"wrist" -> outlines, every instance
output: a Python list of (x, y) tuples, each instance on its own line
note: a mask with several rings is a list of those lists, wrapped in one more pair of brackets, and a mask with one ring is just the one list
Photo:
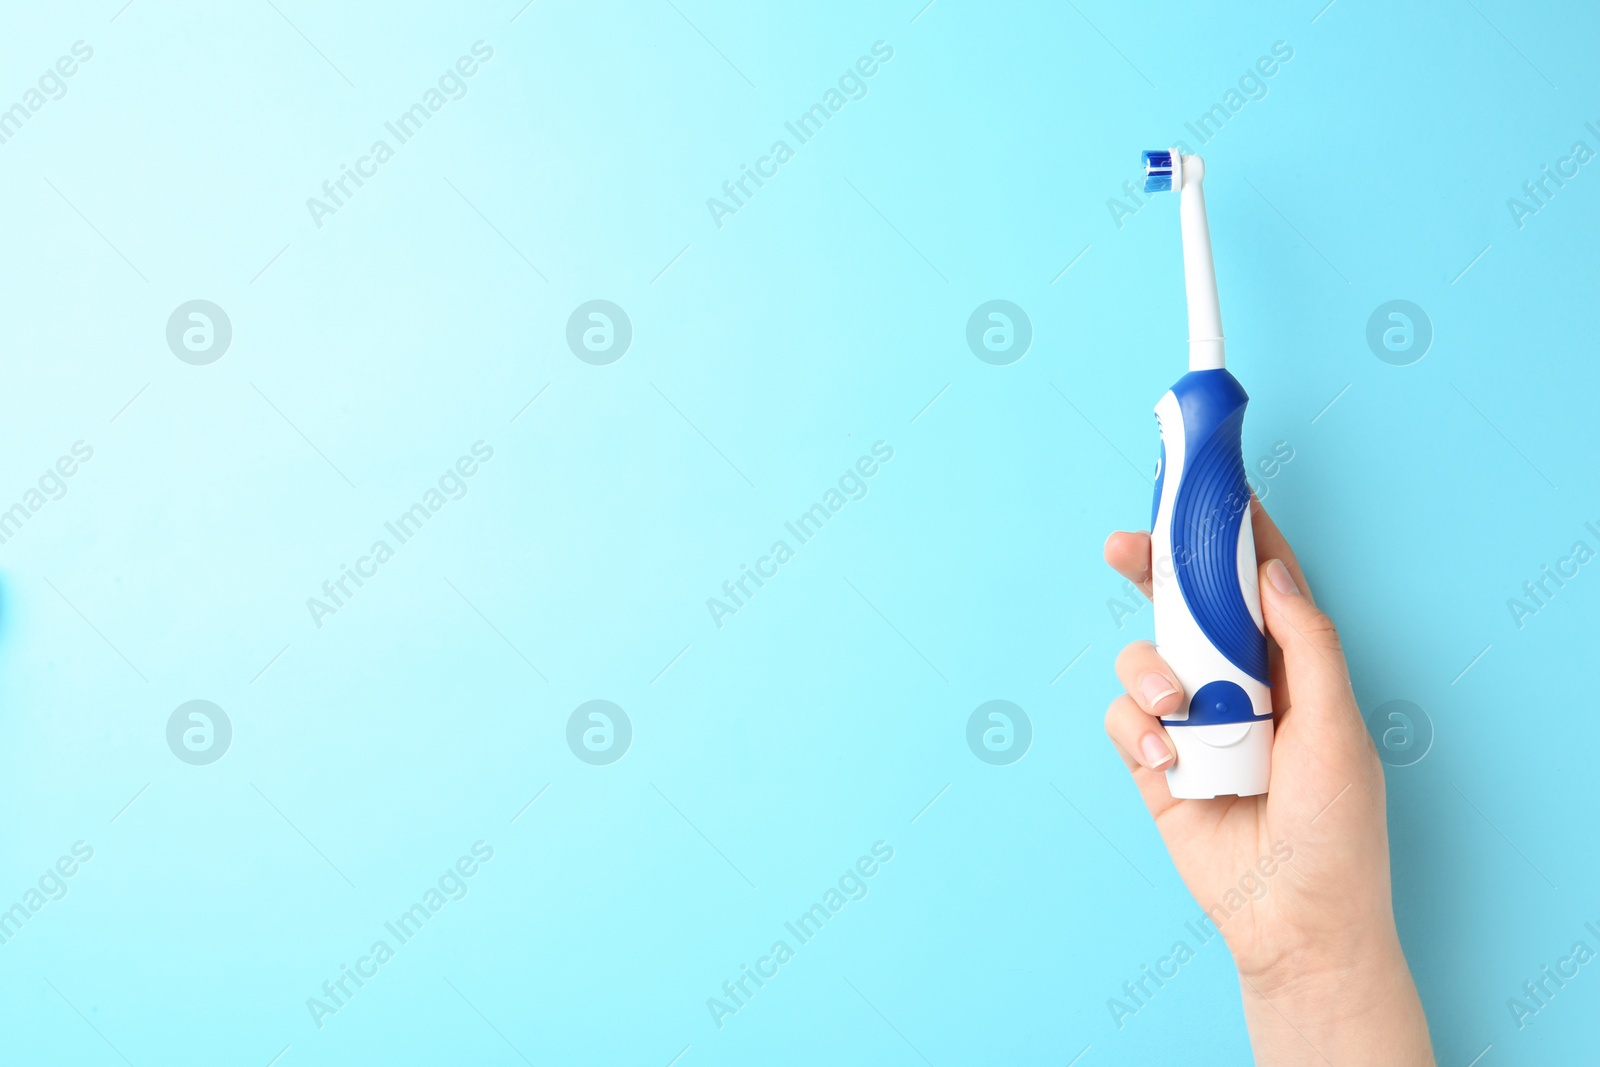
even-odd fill
[(1300, 1005), (1336, 1016), (1346, 1011), (1356, 1013), (1371, 1005), (1399, 975), (1409, 983), (1409, 971), (1396, 936), (1391, 934), (1332, 948), (1288, 951), (1265, 966), (1237, 968), (1244, 992), (1277, 1005)]
[(1397, 971), (1409, 973), (1392, 919), (1367, 925), (1363, 934), (1350, 937), (1319, 935), (1313, 940), (1272, 945), (1272, 950), (1236, 955), (1236, 966), (1242, 986), (1270, 999), (1319, 999), (1334, 991), (1360, 992), (1348, 988), (1355, 981), (1381, 979)]
[(1391, 928), (1368, 938), (1329, 949), (1286, 952), (1267, 967), (1239, 970), (1242, 1000), (1258, 1062), (1262, 1067), (1303, 1063), (1382, 1062), (1400, 1067), (1420, 1067), (1434, 1064), (1425, 1017), (1396, 934)]

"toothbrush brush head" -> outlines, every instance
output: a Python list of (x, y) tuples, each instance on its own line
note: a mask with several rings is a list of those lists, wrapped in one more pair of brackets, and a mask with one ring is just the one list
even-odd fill
[(1181, 184), (1181, 157), (1175, 150), (1148, 150), (1141, 153), (1145, 173), (1144, 192), (1149, 193), (1171, 191)]

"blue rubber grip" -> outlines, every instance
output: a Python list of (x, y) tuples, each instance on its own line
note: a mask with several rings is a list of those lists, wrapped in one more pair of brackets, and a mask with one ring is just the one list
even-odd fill
[(1172, 560), (1185, 604), (1208, 641), (1235, 667), (1264, 684), (1268, 684), (1266, 639), (1244, 601), (1244, 586), (1255, 587), (1256, 575), (1238, 575), (1237, 550), (1241, 525), (1249, 516), (1251, 495), (1242, 460), (1242, 424), (1248, 397), (1236, 379), (1224, 369), (1189, 372), (1172, 389), (1182, 411), (1185, 459), (1170, 518)]

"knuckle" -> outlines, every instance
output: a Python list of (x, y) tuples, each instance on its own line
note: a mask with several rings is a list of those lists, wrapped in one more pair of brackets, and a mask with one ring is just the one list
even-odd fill
[(1126, 721), (1127, 713), (1127, 707), (1133, 702), (1126, 694), (1122, 694), (1110, 702), (1106, 710), (1104, 718), (1104, 725), (1107, 733), (1113, 736), (1117, 735), (1120, 725)]
[(1126, 645), (1119, 653), (1115, 662), (1115, 667), (1119, 674), (1125, 672), (1140, 661), (1149, 657), (1154, 651), (1154, 646), (1148, 640), (1137, 640)]
[(1308, 614), (1301, 627), (1302, 633), (1307, 641), (1322, 650), (1332, 652), (1342, 652), (1342, 643), (1336, 626), (1331, 618), (1321, 611), (1314, 611)]

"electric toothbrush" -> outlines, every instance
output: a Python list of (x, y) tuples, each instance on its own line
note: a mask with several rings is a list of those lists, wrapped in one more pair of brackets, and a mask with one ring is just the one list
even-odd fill
[(1165, 773), (1172, 797), (1186, 799), (1259, 795), (1268, 792), (1274, 724), (1250, 510), (1251, 495), (1242, 459), (1242, 424), (1248, 396), (1225, 367), (1224, 342), (1202, 186), (1204, 160), (1172, 150), (1144, 151), (1145, 192), (1178, 191), (1189, 324), (1189, 370), (1155, 406), (1161, 441), (1152, 515), (1152, 578), (1156, 644), (1188, 697), (1188, 705), (1162, 719), (1177, 751), (1175, 764)]

